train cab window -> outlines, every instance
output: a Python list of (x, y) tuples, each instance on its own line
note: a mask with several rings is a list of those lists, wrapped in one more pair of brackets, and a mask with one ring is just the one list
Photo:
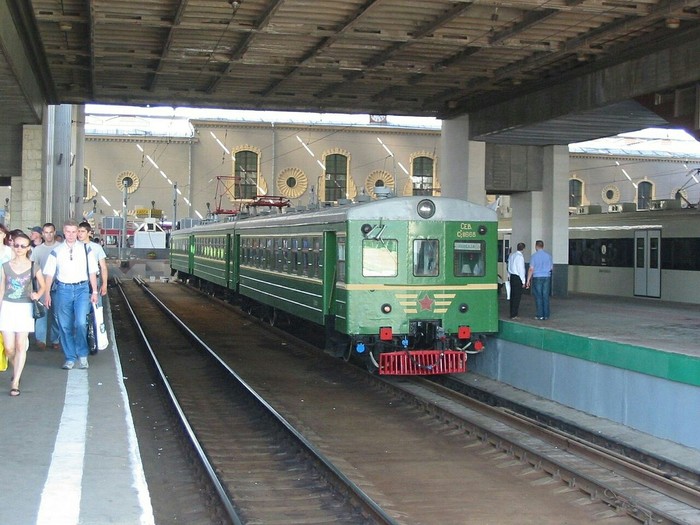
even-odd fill
[(439, 273), (439, 241), (432, 239), (420, 239), (414, 240), (413, 247), (413, 272), (414, 276), (437, 276)]
[(363, 239), (362, 256), (362, 266), (363, 276), (370, 277), (395, 277), (398, 273), (398, 241), (394, 239)]
[(484, 241), (456, 241), (454, 244), (454, 261), (455, 265), (454, 270), (455, 276), (483, 276), (485, 271), (484, 245)]

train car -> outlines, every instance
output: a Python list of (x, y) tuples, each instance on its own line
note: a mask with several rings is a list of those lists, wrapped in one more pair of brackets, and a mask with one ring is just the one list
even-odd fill
[(697, 292), (700, 280), (700, 214), (697, 209), (650, 210), (582, 215), (571, 215), (569, 222), (569, 288), (571, 292), (613, 295), (624, 297), (648, 297), (677, 302), (700, 303), (700, 297)]
[[(195, 244), (223, 235), (219, 252), (214, 252), (215, 262), (208, 262), (230, 275), (226, 287), (236, 293), (244, 308), (251, 310), (254, 303), (264, 305), (271, 321), (280, 310), (318, 325), (344, 356), (359, 357), (381, 374), (416, 375), (461, 372), (466, 370), (467, 353), (482, 350), (485, 335), (496, 332), (498, 327), (497, 220), (494, 210), (456, 199), (442, 198), (404, 197), (303, 212), (244, 219), (216, 228), (213, 224), (173, 234), (178, 252), (171, 256), (181, 269), (184, 265), (183, 238)], [(213, 277), (198, 266), (196, 253), (187, 273), (208, 282)], [(217, 275), (216, 284), (224, 282)]]
[[(700, 212), (694, 208), (668, 209), (576, 214), (569, 216), (568, 292), (656, 299), (667, 301), (700, 304), (700, 296), (697, 292), (700, 286)], [(510, 221), (502, 221), (500, 225), (499, 237), (502, 241), (510, 236)]]

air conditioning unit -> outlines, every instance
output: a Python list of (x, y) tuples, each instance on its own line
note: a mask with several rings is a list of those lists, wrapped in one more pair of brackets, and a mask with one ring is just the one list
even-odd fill
[(186, 217), (179, 220), (180, 225), (180, 229), (187, 229), (195, 226), (201, 223), (199, 222), (202, 222), (198, 219)]
[(652, 200), (650, 203), (650, 210), (658, 210), (681, 209), (681, 201), (674, 199), (660, 199), (658, 200)]
[(110, 217), (103, 217), (102, 222), (102, 229), (107, 230), (122, 230), (124, 223), (122, 217), (116, 216)]
[(618, 203), (616, 204), (610, 204), (608, 207), (608, 212), (610, 213), (631, 212), (636, 211), (637, 208), (635, 203)]
[(579, 206), (577, 210), (577, 215), (583, 215), (600, 214), (602, 210), (600, 205), (588, 205), (584, 206)]

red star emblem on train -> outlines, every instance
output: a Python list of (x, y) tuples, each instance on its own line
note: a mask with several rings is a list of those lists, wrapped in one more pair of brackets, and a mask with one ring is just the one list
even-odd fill
[(426, 294), (423, 298), (418, 301), (418, 305), (419, 303), (421, 307), (421, 310), (428, 310), (428, 311), (432, 310), (432, 307), (435, 301), (429, 297), (427, 293)]

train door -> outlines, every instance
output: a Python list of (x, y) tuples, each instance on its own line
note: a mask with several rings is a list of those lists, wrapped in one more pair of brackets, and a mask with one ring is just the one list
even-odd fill
[(499, 251), (498, 260), (498, 272), (499, 280), (505, 281), (508, 279), (507, 268), (507, 264), (510, 253), (511, 232), (504, 232), (499, 234), (498, 247)]
[(661, 257), (661, 230), (641, 230), (635, 231), (634, 290), (634, 295), (659, 298), (660, 297), (661, 275), (660, 263)]

